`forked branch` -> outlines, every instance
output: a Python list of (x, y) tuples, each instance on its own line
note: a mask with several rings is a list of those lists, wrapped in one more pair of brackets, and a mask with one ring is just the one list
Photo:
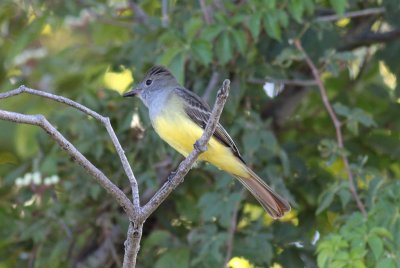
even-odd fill
[(125, 268), (135, 267), (137, 256), (140, 246), (144, 222), (158, 207), (179, 184), (183, 182), (184, 177), (191, 168), (201, 153), (207, 150), (207, 144), (215, 130), (227, 98), (229, 94), (230, 80), (225, 80), (222, 87), (218, 92), (217, 98), (211, 115), (204, 132), (200, 139), (195, 143), (193, 151), (180, 164), (177, 170), (172, 174), (167, 182), (161, 187), (144, 207), (140, 206), (138, 185), (135, 176), (108, 118), (104, 117), (83, 105), (64, 97), (33, 89), (23, 86), (5, 93), (0, 93), (0, 100), (15, 96), (24, 93), (40, 96), (68, 105), (77, 109), (101, 122), (105, 127), (114, 145), (126, 174), (129, 179), (131, 185), (133, 202), (99, 169), (95, 166), (69, 141), (42, 115), (29, 115), (2, 110), (0, 110), (0, 119), (7, 121), (38, 126), (45, 130), (50, 137), (54, 140), (81, 166), (115, 199), (124, 210), (130, 222), (125, 243), (125, 250), (123, 266)]

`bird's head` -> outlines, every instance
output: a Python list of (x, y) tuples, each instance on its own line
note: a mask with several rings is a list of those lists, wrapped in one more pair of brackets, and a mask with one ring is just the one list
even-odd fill
[(149, 103), (154, 96), (154, 94), (160, 93), (162, 91), (172, 89), (179, 85), (176, 79), (173, 75), (169, 70), (162, 66), (158, 66), (156, 65), (151, 68), (147, 73), (144, 79), (133, 89), (123, 94), (123, 97), (129, 97), (136, 96), (140, 98), (147, 107)]

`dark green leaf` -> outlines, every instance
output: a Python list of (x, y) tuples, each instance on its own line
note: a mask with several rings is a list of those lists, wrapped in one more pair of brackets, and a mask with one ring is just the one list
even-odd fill
[(181, 249), (176, 248), (178, 249), (168, 249), (167, 252), (162, 255), (156, 262), (154, 267), (159, 268), (173, 267), (180, 268), (185, 268), (189, 267), (189, 260), (190, 254), (189, 249), (185, 248), (179, 248)]
[(229, 33), (224, 31), (218, 39), (216, 46), (216, 52), (217, 56), (219, 59), (221, 64), (223, 65), (230, 61), (233, 55), (232, 49), (232, 45), (231, 41), (229, 37)]
[(244, 55), (246, 51), (247, 45), (247, 41), (246, 34), (241, 30), (233, 30), (231, 33), (235, 42), (237, 48), (242, 55)]
[(343, 15), (346, 7), (347, 1), (348, 0), (331, 0), (329, 1), (331, 5), (334, 9), (339, 15)]
[(199, 60), (202, 64), (207, 65), (211, 62), (212, 58), (212, 48), (209, 42), (202, 40), (195, 40), (192, 44), (192, 51), (197, 60)]
[(249, 17), (248, 26), (252, 35), (253, 39), (257, 40), (260, 32), (261, 19), (261, 15), (258, 13), (253, 15), (252, 15)]
[(268, 16), (264, 17), (264, 26), (266, 31), (269, 36), (278, 41), (281, 41), (281, 34), (282, 36), (280, 25), (276, 15), (274, 14), (269, 14)]

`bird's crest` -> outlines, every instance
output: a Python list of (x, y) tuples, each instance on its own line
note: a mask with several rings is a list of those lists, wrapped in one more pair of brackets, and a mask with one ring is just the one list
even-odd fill
[(166, 68), (164, 66), (156, 65), (157, 66), (153, 66), (148, 72), (146, 76), (146, 77), (163, 76), (167, 76), (174, 77), (172, 73)]

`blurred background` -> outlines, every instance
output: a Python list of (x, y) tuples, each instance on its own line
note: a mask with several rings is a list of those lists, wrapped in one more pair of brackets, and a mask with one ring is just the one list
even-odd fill
[[(223, 267), (226, 262), (233, 268), (278, 267), (400, 267), (400, 88), (397, 78), (400, 72), (400, 3), (396, 0), (336, 0), (232, 1), (210, 0), (189, 1), (145, 0), (140, 2), (111, 0), (49, 1), (1, 0), (0, 5), (0, 93), (22, 85), (68, 97), (110, 118), (139, 182), (142, 205), (149, 199), (183, 158), (157, 137), (150, 124), (146, 109), (138, 100), (121, 98), (121, 93), (140, 80), (153, 64), (162, 64), (171, 69), (181, 83), (212, 104), (223, 79), (231, 79), (232, 87), (221, 121), (237, 143), (244, 158), (260, 176), (292, 204), (293, 210), (281, 220), (272, 221), (253, 198), (229, 176), (209, 165), (199, 164), (145, 224), (137, 267)], [(112, 198), (38, 127), (0, 121), (0, 267), (117, 267), (121, 265), (128, 221), (121, 209)], [(104, 129), (98, 122), (71, 108), (39, 97), (20, 95), (0, 102), (0, 109), (29, 114), (43, 114), (89, 159), (130, 196), (130, 187), (111, 142)], [(341, 121), (345, 148), (338, 148), (333, 124), (324, 107), (312, 73), (293, 43), (294, 38), (300, 38), (303, 46), (317, 66), (335, 111)], [(344, 154), (348, 157), (359, 195), (367, 211), (365, 218), (350, 194), (348, 176), (341, 158)]]

